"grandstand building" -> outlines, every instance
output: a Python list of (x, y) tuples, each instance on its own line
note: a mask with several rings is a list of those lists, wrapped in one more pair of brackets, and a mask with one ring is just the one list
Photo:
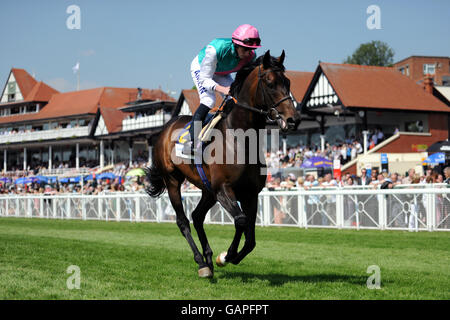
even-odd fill
[[(178, 115), (191, 115), (199, 105), (197, 90), (182, 90), (177, 101), (160, 90), (106, 87), (62, 93), (35, 79), (23, 69), (11, 69), (1, 94), (0, 113), (0, 164), (5, 172), (44, 167), (49, 171), (43, 174), (52, 174), (67, 170), (81, 171), (94, 167), (100, 168), (120, 162), (149, 161), (154, 138), (167, 121)], [(319, 63), (315, 72), (286, 71), (291, 83), (291, 91), (297, 107), (302, 112), (302, 122), (297, 131), (281, 137), (283, 146), (312, 145), (322, 149), (328, 144), (333, 145), (356, 139), (369, 142), (369, 132), (380, 129), (386, 140), (369, 151), (365, 145), (366, 152), (355, 160), (347, 163), (342, 170), (355, 174), (370, 161), (374, 167), (379, 167), (379, 153), (387, 154), (391, 164), (402, 162), (409, 167), (419, 165), (428, 147), (436, 142), (448, 139), (450, 101), (436, 90), (432, 81), (424, 81), (419, 84), (403, 75), (395, 68), (326, 63)], [(216, 108), (223, 100), (218, 94), (216, 101)], [(408, 161), (398, 155), (410, 155)]]
[[(448, 139), (449, 135), (449, 120), (450, 102), (434, 88), (432, 81), (423, 81), (419, 84), (398, 72), (396, 68), (327, 63), (320, 63), (314, 72), (287, 71), (286, 75), (291, 81), (291, 92), (302, 115), (302, 122), (297, 131), (280, 137), (281, 144), (311, 146), (324, 149), (326, 144), (337, 145), (354, 140), (367, 141), (365, 154), (341, 167), (344, 172), (357, 173), (360, 167), (368, 165), (381, 168), (380, 157), (381, 152), (387, 154), (391, 168), (402, 172), (411, 167), (420, 166), (428, 147), (435, 142)], [(199, 104), (196, 90), (183, 90), (180, 97), (174, 114), (192, 114)], [(383, 132), (385, 140), (374, 149), (368, 150), (369, 134), (377, 129)], [(221, 103), (219, 97), (216, 103)]]
[(88, 167), (101, 167), (122, 161), (148, 160), (151, 148), (148, 143), (154, 133), (158, 131), (165, 122), (169, 120), (175, 104), (175, 100), (162, 91), (136, 88), (122, 88), (106, 87), (62, 93), (52, 88), (43, 82), (39, 82), (24, 70), (12, 68), (1, 93), (0, 114), (0, 162), (3, 166), (3, 172), (32, 169), (38, 167), (44, 167), (48, 170), (47, 174), (61, 173), (65, 170), (81, 170)]

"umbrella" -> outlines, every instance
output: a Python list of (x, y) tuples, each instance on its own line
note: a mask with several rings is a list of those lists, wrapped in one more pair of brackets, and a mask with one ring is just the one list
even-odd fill
[(57, 177), (55, 176), (49, 176), (45, 177), (47, 179), (47, 183), (56, 183), (57, 181)]
[(429, 147), (428, 146), (427, 152), (450, 152), (450, 142), (447, 140), (443, 140), (445, 141), (439, 141), (433, 144)]
[(84, 181), (93, 181), (94, 179), (92, 174), (89, 175), (84, 177)]
[(9, 183), (12, 181), (10, 179), (6, 177), (2, 177), (1, 179), (0, 177), (0, 182), (3, 183)]
[(25, 184), (32, 183), (37, 181), (37, 178), (35, 177), (22, 177), (20, 178), (19, 178), (15, 180), (15, 184)]
[(74, 177), (66, 177), (59, 180), (62, 183), (79, 183), (80, 181), (80, 177), (78, 176)]
[(102, 173), (97, 176), (97, 179), (112, 179), (110, 180), (117, 178), (117, 177), (114, 173), (110, 172), (104, 172), (106, 173)]
[(441, 152), (439, 153), (435, 153), (429, 156), (423, 162), (423, 164), (430, 164), (428, 165), (434, 164), (445, 163), (445, 154)]
[(38, 183), (44, 182), (42, 183), (48, 183), (49, 177), (46, 177), (44, 176), (39, 175), (34, 177), (38, 180), (35, 181)]
[(136, 168), (131, 170), (125, 175), (128, 176), (144, 176), (146, 175), (145, 171), (141, 168)]
[(332, 167), (332, 165), (333, 165), (331, 160), (321, 157), (311, 157), (313, 158), (305, 159), (303, 162), (301, 166), (303, 168), (313, 168)]

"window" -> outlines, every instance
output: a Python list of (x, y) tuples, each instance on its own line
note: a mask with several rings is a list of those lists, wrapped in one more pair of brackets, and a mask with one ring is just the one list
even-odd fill
[(8, 94), (15, 94), (16, 92), (16, 82), (9, 82), (8, 85)]
[(30, 113), (37, 112), (37, 105), (30, 105), (26, 106), (26, 113)]
[(426, 74), (435, 74), (435, 69), (436, 65), (434, 64), (423, 64), (423, 72), (424, 76)]
[(422, 121), (420, 120), (417, 121), (405, 122), (405, 127), (407, 132), (424, 132), (424, 126)]
[(409, 71), (409, 67), (407, 64), (406, 69), (406, 75), (409, 76), (410, 75)]
[(397, 69), (403, 74), (405, 74), (405, 70), (402, 66), (402, 68)]
[(8, 102), (14, 102), (15, 100), (15, 94), (8, 94)]

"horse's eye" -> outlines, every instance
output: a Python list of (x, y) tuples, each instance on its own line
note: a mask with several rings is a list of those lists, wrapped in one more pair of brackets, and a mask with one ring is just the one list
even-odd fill
[(275, 82), (276, 82), (273, 76), (272, 75), (268, 75), (265, 80), (267, 81), (265, 81), (268, 87), (273, 88), (275, 87)]
[(275, 86), (275, 82), (273, 81), (269, 81), (267, 80), (266, 82), (268, 87), (273, 89)]

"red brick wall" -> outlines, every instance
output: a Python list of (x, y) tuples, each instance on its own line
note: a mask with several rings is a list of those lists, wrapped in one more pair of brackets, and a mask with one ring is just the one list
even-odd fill
[(423, 71), (423, 64), (429, 64), (440, 63), (441, 67), (435, 69), (436, 73), (434, 76), (434, 80), (438, 85), (442, 85), (442, 76), (446, 75), (450, 77), (450, 58), (424, 57), (411, 57), (393, 65), (398, 70), (399, 68), (409, 66), (409, 77), (416, 82), (423, 80), (424, 76)]

